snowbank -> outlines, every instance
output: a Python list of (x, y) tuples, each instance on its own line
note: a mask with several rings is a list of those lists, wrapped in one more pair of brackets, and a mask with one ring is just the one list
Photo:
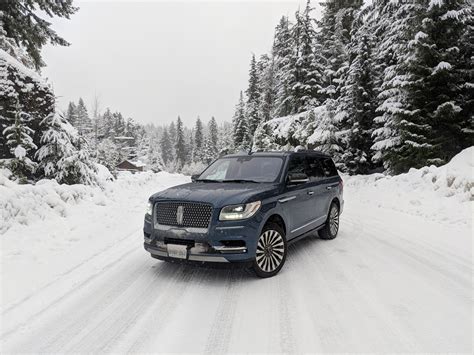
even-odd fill
[(381, 174), (374, 174), (366, 176), (344, 176), (345, 186), (345, 193), (350, 195), (350, 200), (355, 200), (359, 202), (374, 204), (399, 211), (424, 216), (430, 219), (455, 223), (472, 223), (472, 203), (474, 199), (474, 146), (464, 150), (457, 155), (446, 165), (439, 167), (432, 166), (419, 169), (412, 169), (407, 173), (395, 176), (388, 176)]
[[(83, 265), (87, 268), (84, 275), (95, 272), (101, 263), (101, 253), (126, 240), (133, 244), (133, 249), (141, 253), (143, 219), (148, 197), (152, 194), (169, 187), (191, 181), (187, 176), (163, 172), (155, 173), (119, 174), (116, 180), (103, 182), (102, 187), (79, 185), (61, 185), (51, 180), (43, 180), (34, 185), (19, 185), (7, 179), (9, 172), (5, 169), (0, 169), (0, 278), (2, 282), (2, 303), (1, 308), (28, 297), (55, 280), (59, 282), (64, 276)], [(86, 267), (84, 262), (96, 256), (98, 260)], [(102, 168), (102, 180), (110, 178)], [(63, 291), (73, 287), (74, 283), (64, 287)], [(121, 257), (116, 255), (112, 259)]]
[(182, 175), (163, 173), (156, 174), (149, 172), (137, 174), (121, 174), (116, 181), (111, 181), (112, 176), (102, 169), (101, 178), (102, 187), (97, 187), (82, 185), (69, 185), (59, 184), (54, 180), (40, 180), (34, 185), (20, 185), (8, 179), (9, 171), (3, 168), (0, 172), (0, 234), (3, 234), (14, 225), (27, 225), (56, 216), (67, 217), (72, 206), (77, 205), (85, 201), (98, 206), (106, 206), (108, 202), (116, 200), (119, 196), (123, 197), (124, 191), (135, 191), (141, 187), (150, 186), (162, 186), (162, 181), (169, 181)]

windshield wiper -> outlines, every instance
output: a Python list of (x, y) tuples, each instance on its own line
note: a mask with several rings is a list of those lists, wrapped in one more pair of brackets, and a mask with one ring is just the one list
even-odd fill
[(230, 179), (228, 180), (223, 180), (220, 182), (229, 182), (234, 183), (232, 182), (239, 183), (247, 183), (245, 182), (254, 183), (261, 183), (258, 181), (247, 179)]
[(194, 181), (199, 182), (222, 182), (222, 180), (206, 179), (197, 179)]

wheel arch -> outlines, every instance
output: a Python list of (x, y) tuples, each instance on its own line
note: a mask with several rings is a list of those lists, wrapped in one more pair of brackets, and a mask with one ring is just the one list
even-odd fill
[(336, 196), (335, 196), (330, 200), (332, 201), (328, 204), (326, 214), (328, 217), (329, 213), (332, 203), (336, 203), (337, 206), (340, 212), (341, 206), (340, 201), (338, 197)]
[(262, 224), (262, 230), (264, 226), (270, 222), (270, 223), (274, 223), (280, 226), (284, 231), (286, 236), (288, 235), (288, 233), (285, 220), (281, 214), (275, 212), (271, 214), (266, 218), (265, 223)]
[(341, 207), (339, 198), (338, 197), (334, 197), (331, 201), (331, 202), (330, 206), (332, 203), (336, 203), (336, 204), (339, 209), (339, 211)]

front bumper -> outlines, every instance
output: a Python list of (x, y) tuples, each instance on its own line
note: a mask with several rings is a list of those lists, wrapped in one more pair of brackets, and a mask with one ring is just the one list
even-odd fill
[(155, 258), (160, 260), (176, 262), (205, 263), (233, 264), (237, 263), (242, 264), (250, 264), (254, 261), (251, 259), (245, 258), (231, 261), (225, 258), (224, 256), (215, 254), (198, 253), (194, 252), (195, 253), (188, 252), (188, 255), (186, 259), (175, 258), (169, 256), (167, 251), (150, 245), (144, 242), (144, 249), (149, 252), (151, 256)]
[[(243, 221), (228, 222), (212, 221), (209, 227), (205, 229), (191, 228), (185, 228), (170, 226), (152, 225), (151, 216), (146, 217), (144, 227), (144, 248), (155, 258), (170, 261), (185, 261), (205, 263), (243, 263), (252, 262), (255, 257), (257, 242), (261, 220), (261, 216), (257, 213), (253, 218)], [(168, 255), (167, 244), (187, 245), (187, 255), (186, 259), (173, 258)]]

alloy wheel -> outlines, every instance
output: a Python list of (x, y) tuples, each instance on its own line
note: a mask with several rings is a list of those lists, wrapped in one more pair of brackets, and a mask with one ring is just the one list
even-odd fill
[(339, 226), (339, 211), (337, 207), (338, 206), (333, 206), (331, 209), (329, 217), (329, 225), (331, 234), (334, 236), (337, 234)]
[(257, 247), (256, 256), (256, 261), (258, 266), (262, 271), (267, 272), (272, 272), (278, 268), (283, 261), (284, 253), (284, 242), (283, 237), (278, 231), (272, 230), (267, 230), (260, 236)]

